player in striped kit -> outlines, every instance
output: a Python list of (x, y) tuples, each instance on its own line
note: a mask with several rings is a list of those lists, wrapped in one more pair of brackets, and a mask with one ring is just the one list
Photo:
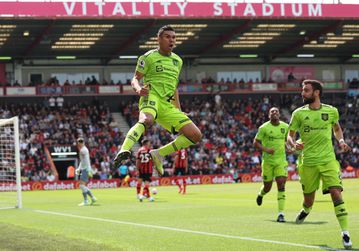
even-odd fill
[(186, 192), (186, 181), (184, 177), (179, 177), (186, 174), (188, 169), (188, 154), (186, 149), (182, 149), (178, 151), (177, 152), (177, 153), (174, 160), (173, 169), (174, 169), (173, 172), (177, 177), (175, 183), (176, 181), (176, 184), (179, 188), (179, 193), (185, 194)]
[[(154, 199), (150, 194), (150, 188), (149, 190), (153, 169), (153, 165), (150, 152), (151, 148), (151, 144), (149, 140), (147, 139), (143, 139), (142, 142), (142, 147), (138, 150), (136, 164), (137, 169), (139, 173), (139, 177), (137, 185), (137, 198), (138, 198), (140, 202), (142, 202), (144, 198), (149, 198), (150, 201), (154, 201)], [(144, 187), (141, 195), (141, 191), (142, 185), (144, 182)]]

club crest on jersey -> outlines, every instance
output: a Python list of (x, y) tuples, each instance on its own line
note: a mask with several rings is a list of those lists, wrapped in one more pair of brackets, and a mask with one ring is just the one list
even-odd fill
[(156, 68), (156, 72), (163, 72), (163, 66), (161, 65), (157, 65)]
[(281, 133), (284, 134), (285, 132), (285, 128), (281, 128)]
[(327, 121), (329, 117), (330, 116), (326, 113), (323, 113), (322, 112), (321, 117), (323, 121)]
[(173, 60), (173, 65), (176, 66), (178, 65), (178, 61), (174, 59)]

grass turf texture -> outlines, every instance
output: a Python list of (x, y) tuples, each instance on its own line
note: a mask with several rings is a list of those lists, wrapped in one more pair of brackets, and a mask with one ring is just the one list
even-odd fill
[[(82, 197), (80, 190), (58, 191), (36, 191), (23, 193), (23, 209), (12, 209), (0, 210), (0, 250), (169, 250), (313, 250), (318, 249), (329, 250), (342, 249), (339, 225), (334, 214), (333, 206), (329, 195), (317, 194), (313, 210), (302, 225), (294, 224), (295, 217), (301, 208), (302, 200), (301, 188), (298, 182), (288, 182), (286, 189), (286, 206), (285, 215), (287, 223), (276, 223), (277, 211), (276, 188), (265, 196), (262, 207), (257, 206), (255, 200), (261, 183), (251, 183), (220, 185), (202, 185), (188, 186), (188, 195), (179, 195), (177, 187), (159, 187), (155, 203), (145, 201), (141, 203), (136, 199), (135, 188), (92, 190), (99, 201), (94, 206), (78, 207)], [(359, 241), (359, 197), (357, 193), (359, 179), (344, 179), (345, 191), (343, 195), (349, 212), (351, 237), (354, 249)]]

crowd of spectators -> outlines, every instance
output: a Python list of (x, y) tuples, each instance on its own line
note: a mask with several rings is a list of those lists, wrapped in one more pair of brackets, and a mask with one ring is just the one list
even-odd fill
[(0, 118), (8, 118), (14, 116), (19, 116), (20, 138), (20, 153), (23, 181), (53, 180), (53, 171), (50, 167), (50, 163), (45, 153), (45, 147), (63, 145), (74, 145), (76, 138), (81, 136), (85, 138), (90, 151), (90, 157), (96, 176), (103, 178), (108, 178), (111, 176), (110, 163), (117, 151), (117, 147), (123, 140), (122, 133), (118, 131), (118, 126), (114, 123), (109, 108), (105, 105), (80, 103), (73, 104), (65, 103), (62, 108), (56, 109), (36, 104), (4, 105), (0, 107)]
[(50, 87), (71, 86), (89, 86), (104, 85), (102, 86), (109, 85), (120, 85), (125, 84), (130, 85), (130, 79), (114, 81), (115, 80), (107, 81), (105, 78), (101, 81), (98, 79), (93, 75), (90, 77), (88, 77), (84, 80), (74, 81), (73, 79), (72, 81), (68, 80), (63, 81), (59, 81), (56, 76), (50, 78), (46, 81), (31, 81), (28, 83), (19, 83), (17, 79), (12, 84), (9, 82), (0, 83), (0, 86), (12, 87), (31, 86)]
[[(0, 84), (4, 86), (12, 86), (17, 87), (25, 85), (26, 86), (56, 87), (65, 86), (93, 86), (100, 85), (104, 86), (109, 85), (130, 85), (132, 79), (120, 80), (112, 80), (108, 81), (105, 79), (101, 80), (97, 79), (93, 74), (91, 77), (87, 77), (86, 79), (77, 81), (71, 80), (59, 81), (56, 76), (50, 78), (46, 81), (41, 82), (31, 81), (28, 84), (20, 83), (17, 80), (13, 83), (8, 82)], [(296, 79), (292, 73), (289, 73), (287, 81), (279, 81), (274, 80), (269, 76), (268, 78), (264, 77), (260, 78), (260, 77), (246, 79), (242, 78), (223, 78), (215, 80), (212, 76), (205, 77), (199, 80), (187, 79), (180, 79), (179, 82), (181, 84), (217, 84), (224, 85), (233, 84), (238, 85), (240, 89), (249, 88), (250, 84), (259, 83), (273, 83), (284, 84), (285, 82), (290, 83), (296, 82), (300, 84), (304, 78), (300, 79)], [(358, 88), (359, 84), (359, 80), (356, 78), (351, 79), (353, 80), (348, 79), (347, 84), (349, 88)]]
[[(255, 173), (260, 175), (261, 153), (253, 147), (253, 139), (259, 126), (268, 120), (268, 111), (270, 107), (275, 106), (280, 107), (282, 121), (289, 122), (291, 112), (301, 104), (301, 98), (297, 95), (282, 94), (273, 98), (266, 96), (251, 97), (245, 96), (223, 96), (217, 94), (198, 97), (194, 99), (183, 98), (181, 102), (182, 108), (200, 129), (203, 134), (203, 140), (198, 144), (189, 148), (189, 173), (194, 175), (199, 174), (212, 174), (229, 173), (237, 175), (243, 173)], [(17, 115), (20, 119), (20, 151), (23, 180), (37, 181), (42, 180), (54, 180), (54, 174), (49, 161), (45, 153), (45, 147), (57, 145), (73, 145), (77, 137), (84, 137), (89, 148), (94, 178), (103, 179), (117, 177), (117, 173), (111, 170), (111, 162), (124, 138), (112, 116), (108, 105), (96, 103), (77, 103), (73, 104), (66, 102), (60, 107), (52, 107), (36, 104), (13, 104), (0, 106), (0, 118), (7, 118)], [(342, 153), (337, 147), (337, 142), (334, 142), (337, 156), (341, 162), (342, 168), (359, 168), (359, 117), (359, 97), (332, 98), (326, 102), (338, 107), (341, 117), (341, 123), (347, 141), (353, 150), (349, 153)], [(157, 125), (145, 131), (145, 136), (152, 141), (153, 148), (157, 148), (173, 140), (173, 136)], [(132, 102), (123, 102), (120, 108), (130, 127), (138, 121), (138, 104), (135, 98)], [(164, 165), (167, 175), (171, 175), (173, 156), (168, 156), (165, 160)], [(289, 163), (289, 170), (296, 170), (296, 156), (289, 154), (287, 158)], [(126, 163), (129, 173), (135, 175), (135, 153), (133, 158)]]
[[(253, 146), (253, 139), (259, 126), (263, 123), (268, 120), (268, 111), (270, 107), (275, 106), (279, 107), (282, 115), (281, 120), (288, 123), (290, 118), (290, 113), (302, 104), (299, 96), (288, 95), (284, 95), (274, 100), (269, 97), (257, 98), (223, 99), (219, 94), (205, 99), (185, 100), (181, 102), (182, 110), (189, 114), (194, 123), (198, 125), (203, 134), (203, 140), (198, 144), (188, 149), (189, 153), (189, 174), (244, 173), (250, 172), (260, 174), (261, 153)], [(359, 168), (359, 128), (357, 127), (359, 120), (356, 115), (359, 111), (359, 99), (356, 97), (348, 97), (346, 102), (342, 99), (327, 100), (329, 104), (333, 104), (338, 107), (341, 115), (341, 122), (344, 132), (346, 140), (353, 149), (352, 153), (343, 153), (337, 148), (338, 143), (334, 141), (336, 154), (341, 162), (343, 168)], [(171, 135), (164, 130), (157, 124), (150, 129), (146, 131), (145, 136), (150, 139), (155, 149), (156, 148), (168, 143), (173, 139)], [(133, 102), (123, 108), (123, 113), (131, 127), (136, 122), (138, 116), (137, 107), (137, 103)], [(287, 158), (289, 165), (288, 169), (293, 172), (296, 168), (296, 155), (288, 154)], [(171, 174), (173, 156), (169, 156), (165, 159), (164, 166), (167, 174)]]

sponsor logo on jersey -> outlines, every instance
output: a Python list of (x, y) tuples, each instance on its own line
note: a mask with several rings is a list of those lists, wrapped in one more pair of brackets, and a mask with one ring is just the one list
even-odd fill
[(326, 130), (329, 128), (326, 126), (318, 127), (304, 126), (304, 130), (302, 131), (307, 132), (321, 130)]

